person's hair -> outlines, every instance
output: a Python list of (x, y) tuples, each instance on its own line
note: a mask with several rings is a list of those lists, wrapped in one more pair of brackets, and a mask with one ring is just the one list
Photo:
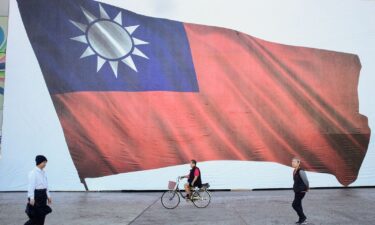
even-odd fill
[(300, 158), (296, 157), (295, 157), (291, 160), (296, 160), (299, 164), (301, 162)]
[(48, 161), (46, 157), (43, 155), (37, 155), (35, 159), (36, 164), (37, 166), (42, 163), (46, 161)]
[(195, 166), (197, 163), (197, 161), (193, 159), (191, 161)]

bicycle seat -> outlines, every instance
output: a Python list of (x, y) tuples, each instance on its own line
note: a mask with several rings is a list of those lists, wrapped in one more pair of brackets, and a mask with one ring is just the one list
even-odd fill
[(210, 187), (209, 183), (204, 183), (203, 185), (202, 183), (202, 188), (209, 188)]

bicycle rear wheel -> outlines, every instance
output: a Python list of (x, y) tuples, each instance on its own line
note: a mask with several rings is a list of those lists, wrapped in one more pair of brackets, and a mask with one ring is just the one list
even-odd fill
[(196, 191), (192, 194), (193, 204), (198, 208), (203, 208), (207, 207), (210, 203), (211, 199), (211, 197), (210, 193), (206, 190), (198, 190), (200, 191)]
[(176, 191), (170, 190), (165, 192), (164, 192), (162, 196), (161, 197), (161, 202), (164, 208), (165, 207), (167, 209), (173, 209), (177, 207), (179, 205), (180, 201), (180, 197)]

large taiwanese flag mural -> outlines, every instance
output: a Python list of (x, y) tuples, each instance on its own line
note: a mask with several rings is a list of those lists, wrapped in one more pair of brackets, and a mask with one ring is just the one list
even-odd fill
[(193, 158), (199, 161), (226, 160), (269, 161), (289, 166), (292, 158), (296, 156), (303, 159), (305, 170), (334, 174), (342, 185), (348, 185), (355, 181), (368, 147), (370, 135), (367, 118), (359, 113), (359, 103), (357, 91), (361, 65), (357, 55), (318, 49), (285, 45), (270, 42), (230, 29), (186, 23), (140, 15), (123, 9), (89, 0), (18, 0), (19, 9), (31, 44), (37, 58), (65, 136), (70, 153), (81, 179), (152, 169), (184, 164)]

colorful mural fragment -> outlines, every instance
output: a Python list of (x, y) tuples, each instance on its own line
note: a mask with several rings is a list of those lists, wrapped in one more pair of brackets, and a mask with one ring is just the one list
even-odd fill
[(0, 17), (0, 158), (1, 156), (1, 145), (2, 131), (3, 115), (3, 111), (4, 91), (5, 73), (6, 47), (7, 39), (7, 35), (8, 17)]

